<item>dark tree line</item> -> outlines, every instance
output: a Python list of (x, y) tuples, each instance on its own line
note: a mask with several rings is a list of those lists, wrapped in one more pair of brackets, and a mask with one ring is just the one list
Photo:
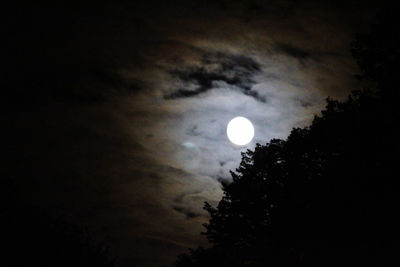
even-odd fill
[(88, 229), (68, 222), (64, 218), (50, 214), (39, 208), (28, 204), (22, 200), (23, 196), (19, 192), (14, 181), (6, 177), (2, 177), (0, 189), (0, 243), (2, 248), (0, 254), (0, 266), (10, 266), (21, 267), (36, 266), (51, 267), (49, 266), (69, 267), (73, 266), (80, 267), (114, 267), (115, 258), (111, 256), (107, 248), (104, 244), (93, 239)]
[(353, 92), (346, 101), (327, 100), (327, 104), (321, 116), (316, 116), (309, 127), (293, 129), (286, 141), (275, 139), (264, 145), (257, 144), (255, 149), (242, 154), (242, 160), (235, 172), (231, 172), (233, 183), (223, 184), (224, 196), (216, 208), (205, 202), (205, 207), (211, 218), (204, 233), (211, 244), (211, 248), (198, 248), (179, 256), (174, 267), (199, 266), (384, 266), (398, 264), (396, 253), (400, 249), (398, 234), (399, 189), (397, 180), (399, 151), (397, 125), (399, 96), (397, 83), (400, 45), (400, 29), (395, 26), (396, 16), (387, 12), (371, 30), (369, 34), (359, 36), (352, 44), (352, 53), (364, 74), (358, 77), (374, 83), (373, 87)]

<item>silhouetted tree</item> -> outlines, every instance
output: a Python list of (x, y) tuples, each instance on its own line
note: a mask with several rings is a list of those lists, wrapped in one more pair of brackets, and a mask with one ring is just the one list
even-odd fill
[(3, 177), (0, 190), (1, 199), (0, 208), (0, 240), (2, 249), (0, 253), (0, 266), (41, 266), (48, 267), (52, 266), (69, 267), (74, 266), (78, 267), (82, 266), (110, 267), (114, 266), (114, 259), (110, 255), (107, 248), (104, 244), (94, 241), (89, 234), (88, 230), (76, 225), (67, 222), (63, 219), (55, 217), (43, 211), (37, 207), (30, 206), (20, 200), (15, 182), (7, 177)]
[(273, 139), (266, 145), (257, 145), (254, 150), (242, 154), (241, 164), (232, 174), (232, 183), (223, 185), (224, 196), (216, 208), (206, 203), (205, 207), (211, 218), (204, 233), (212, 246), (206, 249), (200, 248), (182, 256), (175, 262), (175, 267), (195, 266), (382, 266), (394, 263), (395, 259), (392, 254), (398, 247), (397, 222), (396, 217), (398, 208), (397, 179), (398, 132), (394, 126), (398, 120), (397, 99), (392, 98), (398, 94), (396, 86), (398, 55), (400, 44), (397, 32), (392, 38), (393, 19), (386, 17), (379, 24), (375, 25), (369, 35), (359, 37), (352, 45), (352, 51), (366, 78), (376, 82), (376, 88), (355, 91), (343, 102), (327, 98), (327, 105), (321, 116), (316, 116), (309, 127), (293, 129), (286, 140)]

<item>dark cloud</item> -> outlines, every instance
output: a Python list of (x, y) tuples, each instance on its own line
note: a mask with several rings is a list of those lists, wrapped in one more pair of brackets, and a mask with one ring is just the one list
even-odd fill
[(169, 263), (180, 253), (205, 241), (198, 236), (207, 218), (202, 210), (203, 200), (216, 205), (222, 196), (220, 185), (230, 181), (229, 171), (239, 166), (241, 148), (232, 145), (226, 137), (226, 125), (233, 116), (243, 115), (251, 119), (256, 129), (254, 142), (265, 142), (274, 137), (284, 138), (293, 126), (302, 126), (311, 119), (327, 95), (318, 93), (326, 88), (341, 95), (349, 88), (346, 77), (352, 77), (354, 69), (346, 49), (352, 37), (347, 26), (338, 17), (357, 22), (362, 13), (358, 6), (350, 11), (333, 13), (322, 4), (305, 4), (299, 1), (223, 1), (209, 6), (212, 1), (150, 1), (122, 1), (81, 5), (56, 3), (44, 6), (34, 3), (25, 8), (17, 2), (16, 15), (6, 11), (8, 18), (0, 27), (6, 30), (4, 36), (5, 49), (2, 88), (12, 98), (6, 98), (9, 118), (4, 125), (10, 136), (6, 141), (6, 153), (14, 164), (8, 164), (10, 176), (18, 178), (22, 195), (27, 203), (65, 214), (77, 222), (98, 230), (99, 236), (111, 236), (110, 246), (125, 265), (131, 262), (138, 266), (158, 266)]
[(309, 52), (301, 48), (296, 47), (286, 43), (278, 43), (276, 46), (277, 52), (285, 54), (291, 57), (297, 58), (298, 60), (302, 62), (306, 59), (310, 58), (310, 56), (311, 56)]
[(197, 213), (193, 211), (188, 208), (180, 206), (173, 206), (172, 208), (176, 211), (185, 215), (187, 219), (190, 219), (202, 216), (202, 214), (198, 213)]
[(302, 107), (307, 108), (314, 106), (312, 105), (314, 104), (309, 101), (305, 101), (301, 99), (296, 99), (300, 104)]
[(192, 136), (197, 136), (201, 135), (201, 133), (198, 128), (198, 125), (195, 125), (186, 130), (187, 135)]
[(138, 81), (126, 81), (118, 74), (118, 70), (124, 66), (135, 64), (139, 66), (143, 63), (137, 51), (143, 44), (136, 39), (153, 34), (152, 29), (143, 21), (130, 14), (129, 19), (118, 4), (109, 4), (104, 1), (96, 2), (96, 5), (85, 3), (77, 5), (63, 1), (59, 3), (52, 3), (48, 5), (32, 4), (25, 6), (13, 5), (6, 9), (7, 15), (0, 27), (6, 29), (4, 44), (5, 55), (3, 60), (7, 63), (1, 82), (2, 88), (6, 91), (7, 101), (10, 105), (21, 104), (30, 106), (47, 102), (56, 101), (75, 104), (90, 104), (107, 101), (114, 96), (119, 95), (130, 94), (137, 91), (141, 86)]
[(254, 98), (261, 102), (265, 102), (265, 99), (256, 92), (251, 90), (252, 87), (255, 83), (253, 76), (261, 71), (261, 65), (252, 58), (244, 55), (236, 55), (219, 52), (220, 53), (209, 53), (204, 55), (201, 62), (201, 66), (192, 66), (185, 69), (175, 69), (169, 72), (171, 75), (178, 78), (186, 87), (180, 88), (169, 94), (165, 95), (165, 99), (174, 99), (179, 98), (192, 97), (218, 87), (218, 83), (224, 83), (232, 88), (237, 88), (245, 94)]

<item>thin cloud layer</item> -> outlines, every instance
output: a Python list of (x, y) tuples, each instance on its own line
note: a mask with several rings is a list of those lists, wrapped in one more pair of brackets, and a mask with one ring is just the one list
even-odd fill
[[(296, 1), (252, 1), (248, 2), (222, 1), (208, 5), (194, 1), (173, 6), (163, 3), (130, 3), (99, 5), (95, 10), (90, 6), (81, 9), (57, 7), (50, 15), (45, 8), (35, 7), (37, 27), (9, 37), (10, 74), (6, 80), (11, 95), (8, 111), (15, 118), (9, 122), (17, 148), (13, 147), (13, 157), (27, 163), (17, 168), (18, 177), (31, 177), (20, 181), (29, 202), (65, 214), (75, 222), (87, 225), (99, 236), (104, 238), (125, 266), (158, 266), (171, 261), (186, 248), (208, 243), (199, 234), (208, 217), (202, 208), (204, 200), (216, 205), (221, 197), (221, 181), (230, 181), (229, 171), (238, 167), (242, 151), (254, 148), (256, 143), (266, 143), (272, 138), (285, 138), (293, 127), (305, 127), (324, 105), (326, 96), (342, 98), (355, 88), (356, 65), (349, 53), (349, 43), (365, 21), (373, 17), (372, 9), (358, 10), (356, 5), (341, 6), (314, 1), (303, 3)], [(255, 137), (247, 147), (234, 146), (226, 137), (226, 124), (235, 116), (244, 116), (251, 120), (255, 128)], [(69, 26), (60, 17), (69, 18), (74, 13)], [(353, 23), (355, 15), (360, 24)], [(61, 26), (62, 33), (58, 32), (57, 25)]]

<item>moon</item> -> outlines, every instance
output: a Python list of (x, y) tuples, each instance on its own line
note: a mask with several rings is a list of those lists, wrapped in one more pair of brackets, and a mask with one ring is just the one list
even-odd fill
[(251, 122), (247, 118), (238, 116), (234, 118), (228, 123), (227, 128), (227, 135), (230, 141), (234, 144), (239, 146), (243, 146), (248, 144), (253, 139), (254, 135), (254, 128)]

